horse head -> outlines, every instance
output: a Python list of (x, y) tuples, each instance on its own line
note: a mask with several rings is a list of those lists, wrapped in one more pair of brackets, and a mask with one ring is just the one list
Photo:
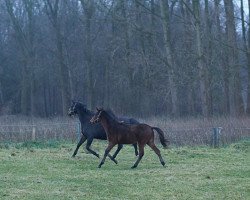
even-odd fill
[(96, 107), (96, 109), (97, 111), (91, 119), (90, 122), (92, 123), (96, 123), (100, 122), (100, 119), (102, 114), (104, 110), (105, 109), (101, 108)]
[(80, 109), (87, 107), (83, 104), (79, 102), (72, 100), (71, 106), (70, 107), (68, 111), (68, 115), (70, 116), (74, 115), (79, 114)]

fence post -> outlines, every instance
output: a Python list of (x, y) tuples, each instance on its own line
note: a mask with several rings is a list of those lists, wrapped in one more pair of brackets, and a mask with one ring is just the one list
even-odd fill
[(36, 127), (34, 125), (32, 128), (32, 141), (35, 141), (36, 137)]
[(212, 137), (212, 147), (217, 148), (219, 147), (220, 137), (221, 132), (222, 128), (220, 127), (215, 127), (213, 128)]

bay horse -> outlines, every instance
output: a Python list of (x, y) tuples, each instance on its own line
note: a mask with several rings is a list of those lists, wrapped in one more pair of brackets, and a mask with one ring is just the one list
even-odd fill
[(169, 141), (164, 137), (164, 133), (161, 129), (156, 127), (152, 127), (146, 124), (137, 124), (131, 125), (119, 122), (109, 111), (102, 109), (97, 108), (97, 111), (90, 121), (94, 123), (100, 122), (105, 130), (107, 136), (108, 142), (108, 146), (105, 151), (105, 153), (98, 167), (100, 168), (104, 163), (107, 156), (112, 148), (117, 144), (132, 144), (137, 143), (139, 147), (139, 156), (136, 162), (131, 168), (136, 168), (138, 165), (144, 154), (144, 148), (146, 144), (151, 147), (158, 156), (162, 165), (165, 166), (165, 163), (163, 159), (159, 150), (154, 143), (154, 130), (156, 130), (159, 135), (160, 143), (166, 148), (168, 145)]
[[(107, 137), (105, 131), (100, 123), (96, 124), (94, 124), (90, 123), (90, 119), (94, 116), (94, 113), (87, 109), (85, 105), (79, 102), (73, 101), (69, 109), (68, 114), (69, 116), (76, 115), (78, 116), (81, 124), (81, 133), (82, 133), (81, 137), (73, 154), (72, 157), (75, 157), (81, 145), (87, 140), (86, 148), (87, 150), (88, 151), (94, 155), (99, 158), (99, 154), (94, 151), (90, 147), (93, 141), (93, 139), (106, 140), (107, 140)], [(136, 119), (123, 117), (116, 120), (118, 120), (128, 124), (139, 124), (139, 123)], [(118, 144), (118, 147), (116, 151), (113, 156), (108, 155), (112, 161), (113, 160), (116, 164), (117, 162), (115, 159), (117, 155), (122, 148), (123, 146), (122, 144)], [(133, 144), (135, 151), (135, 155), (137, 156), (138, 154), (137, 147), (137, 143)]]

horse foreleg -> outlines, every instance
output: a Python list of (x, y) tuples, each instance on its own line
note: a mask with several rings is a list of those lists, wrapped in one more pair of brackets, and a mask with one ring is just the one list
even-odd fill
[(118, 164), (118, 163), (114, 157), (109, 154), (108, 155), (108, 156), (111, 160), (117, 164)]
[(98, 168), (102, 168), (101, 167), (104, 163), (106, 158), (108, 155), (110, 151), (115, 145), (116, 144), (110, 143), (109, 142), (107, 149), (106, 147), (105, 153), (98, 167)]
[(139, 144), (139, 156), (136, 162), (135, 163), (131, 168), (136, 168), (144, 155), (144, 146), (146, 145), (142, 144)]
[[(116, 151), (113, 156), (113, 159), (115, 159), (118, 154), (123, 147), (123, 145), (122, 144), (118, 144), (118, 147)], [(138, 156), (137, 144), (136, 143), (131, 145), (135, 146), (134, 147), (135, 151), (135, 155)]]
[(72, 156), (73, 157), (75, 157), (76, 153), (77, 155), (78, 150), (80, 147), (86, 140), (87, 139), (85, 135), (82, 134), (81, 138), (80, 139), (74, 152)]
[(90, 148), (91, 145), (93, 141), (93, 138), (88, 138), (87, 141), (86, 149), (91, 153), (94, 155), (99, 158), (99, 154), (98, 154), (94, 151), (91, 149)]
[(113, 156), (113, 159), (115, 159), (118, 154), (123, 147), (123, 145), (122, 144), (118, 144), (117, 150), (115, 152)]

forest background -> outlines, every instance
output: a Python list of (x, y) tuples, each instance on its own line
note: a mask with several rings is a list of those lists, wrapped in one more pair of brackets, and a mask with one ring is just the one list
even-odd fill
[(229, 116), (236, 117), (250, 114), (250, 32), (249, 5), (247, 1), (238, 0), (107, 0), (1, 0), (0, 4), (0, 115), (17, 114), (40, 117), (50, 117), (66, 115), (72, 99), (79, 100), (85, 103), (89, 109), (94, 109), (96, 105), (112, 108), (115, 112), (147, 117), (157, 115), (177, 118), (187, 116)]

